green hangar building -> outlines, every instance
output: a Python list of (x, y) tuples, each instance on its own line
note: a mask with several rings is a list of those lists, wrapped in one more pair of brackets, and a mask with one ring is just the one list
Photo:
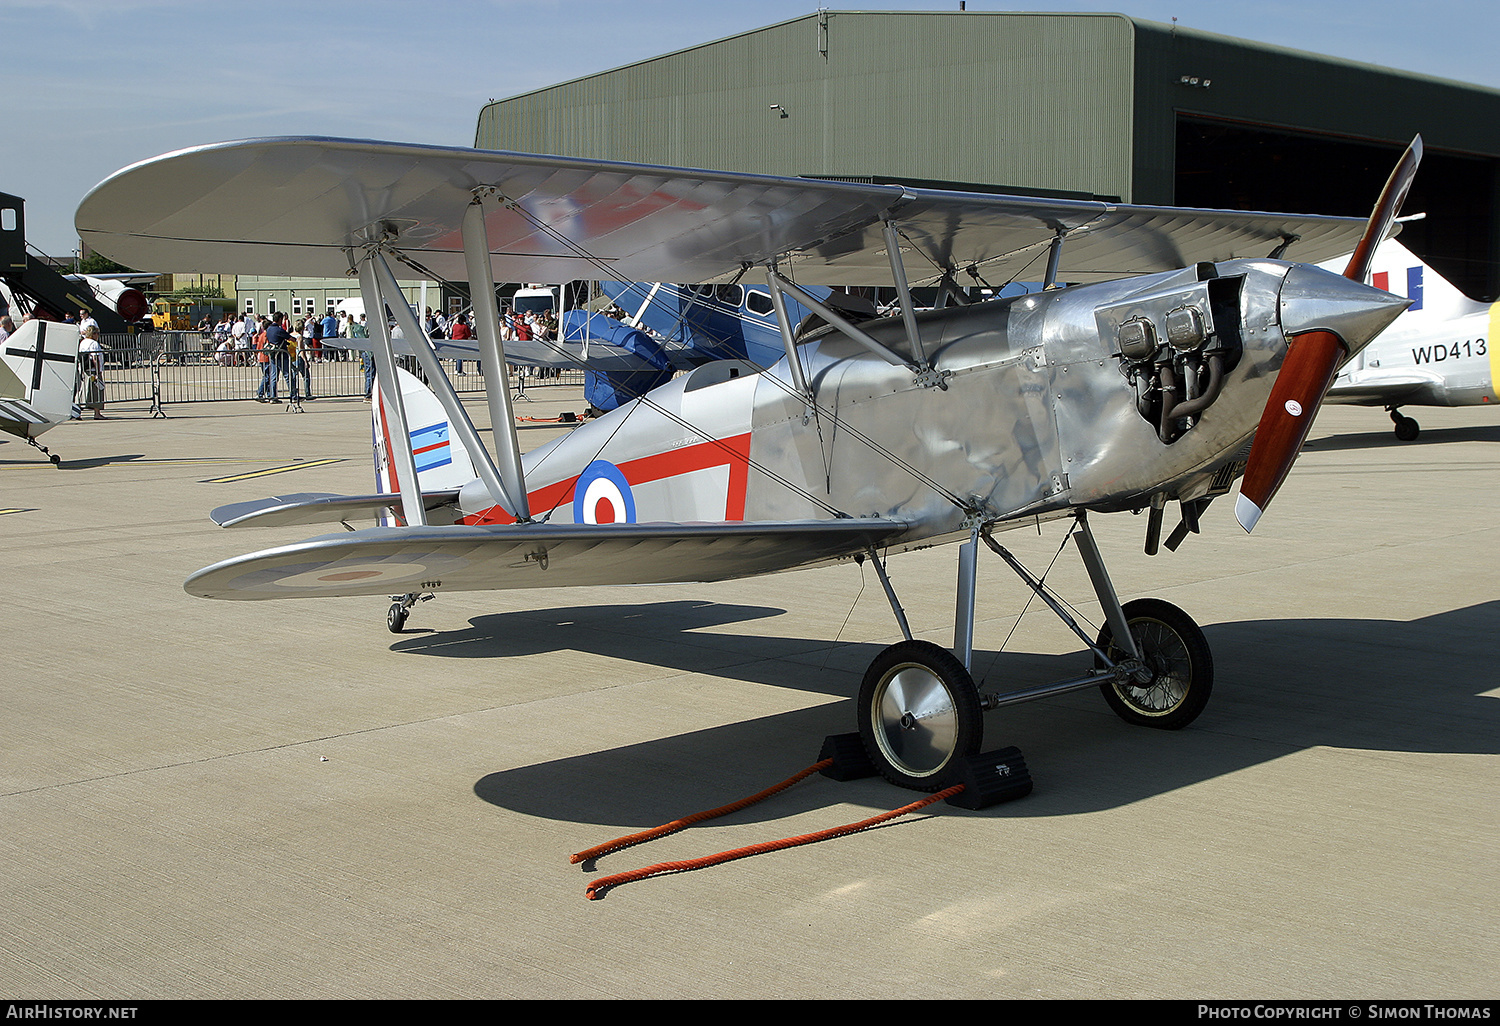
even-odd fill
[(1475, 299), (1500, 296), (1500, 91), (1110, 14), (824, 11), (485, 105), (478, 116), (476, 147), (726, 170), (1138, 203), (1365, 216), (1404, 146), (1420, 132), (1425, 144), (1424, 163), (1403, 212), (1426, 216), (1408, 223), (1401, 240)]

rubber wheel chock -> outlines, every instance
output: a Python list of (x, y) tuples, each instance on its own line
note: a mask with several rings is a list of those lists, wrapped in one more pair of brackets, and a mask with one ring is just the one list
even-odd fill
[(822, 775), (838, 781), (849, 781), (878, 775), (878, 771), (869, 758), (858, 732), (826, 736), (818, 757), (819, 762), (832, 758), (833, 765), (819, 771)]
[(948, 805), (970, 810), (978, 810), (1023, 797), (1033, 790), (1033, 781), (1020, 750), (1015, 747), (1007, 747), (996, 751), (974, 755), (962, 760), (956, 767), (954, 782), (964, 784), (963, 790), (945, 799)]

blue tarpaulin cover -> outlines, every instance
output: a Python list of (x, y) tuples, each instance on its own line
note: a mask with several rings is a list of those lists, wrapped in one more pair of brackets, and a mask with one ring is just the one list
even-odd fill
[(644, 332), (604, 315), (580, 310), (568, 310), (563, 317), (564, 341), (582, 342), (586, 337), (591, 344), (604, 344), (636, 357), (640, 367), (630, 370), (586, 371), (584, 391), (586, 400), (597, 409), (608, 411), (670, 380), (672, 368), (660, 345)]

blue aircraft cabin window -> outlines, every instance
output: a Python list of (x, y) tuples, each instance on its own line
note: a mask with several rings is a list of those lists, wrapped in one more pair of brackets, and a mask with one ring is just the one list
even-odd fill
[(715, 298), (721, 303), (737, 308), (741, 305), (743, 290), (739, 285), (721, 285), (714, 288)]
[(770, 296), (766, 293), (754, 290), (749, 290), (746, 297), (746, 306), (750, 312), (761, 315), (767, 315), (773, 312), (774, 307)]

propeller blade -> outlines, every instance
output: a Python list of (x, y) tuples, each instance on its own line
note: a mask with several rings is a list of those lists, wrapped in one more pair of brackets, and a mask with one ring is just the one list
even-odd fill
[(1403, 154), (1387, 181), (1373, 210), (1364, 234), (1356, 247), (1343, 275), (1352, 280), (1363, 282), (1368, 275), (1376, 247), (1382, 242), (1399, 212), (1413, 181), (1423, 153), (1422, 138), (1418, 135)]
[(1292, 339), (1256, 432), (1236, 504), (1236, 517), (1247, 532), (1251, 531), (1288, 474), (1308, 435), (1314, 415), (1346, 351), (1338, 336), (1329, 331), (1312, 331)]
[[(1322, 327), (1296, 334), (1296, 326), (1283, 323), (1283, 329), (1289, 337), (1288, 352), (1271, 391), (1254, 438), (1236, 506), (1236, 517), (1247, 532), (1252, 530), (1289, 473), (1306, 440), (1315, 417), (1339, 367), (1350, 354), (1368, 343), (1374, 332), (1363, 338), (1344, 338)], [(1371, 267), (1376, 247), (1386, 236), (1410, 188), (1422, 155), (1422, 139), (1418, 135), (1401, 157), (1386, 183), (1342, 276), (1362, 285)]]

